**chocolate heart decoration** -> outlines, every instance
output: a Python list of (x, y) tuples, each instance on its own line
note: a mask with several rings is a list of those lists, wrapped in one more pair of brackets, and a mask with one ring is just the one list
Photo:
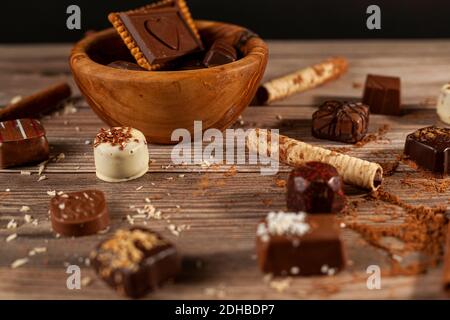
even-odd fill
[(150, 18), (145, 22), (145, 26), (148, 32), (149, 32), (163, 44), (170, 48), (174, 50), (178, 50), (179, 46), (179, 38), (177, 25), (174, 22), (174, 20), (166, 17), (159, 17), (155, 18)]

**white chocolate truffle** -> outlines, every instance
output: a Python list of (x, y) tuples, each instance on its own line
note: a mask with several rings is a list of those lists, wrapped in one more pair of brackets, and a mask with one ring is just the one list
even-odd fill
[(148, 170), (149, 157), (146, 139), (144, 135), (138, 130), (128, 127), (116, 127), (108, 130), (102, 129), (97, 135), (94, 144), (94, 154), (97, 178), (107, 182), (121, 182), (136, 179), (144, 175)]
[(442, 121), (447, 124), (450, 124), (450, 82), (442, 87), (440, 97), (439, 95), (437, 106), (437, 113)]

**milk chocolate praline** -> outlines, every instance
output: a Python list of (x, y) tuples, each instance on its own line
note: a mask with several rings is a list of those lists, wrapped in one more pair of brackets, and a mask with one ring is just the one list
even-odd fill
[(56, 233), (67, 236), (85, 236), (94, 234), (106, 229), (109, 225), (109, 215), (104, 194), (100, 191), (96, 190), (86, 190), (78, 192), (58, 194), (50, 200), (50, 216), (53, 229)]

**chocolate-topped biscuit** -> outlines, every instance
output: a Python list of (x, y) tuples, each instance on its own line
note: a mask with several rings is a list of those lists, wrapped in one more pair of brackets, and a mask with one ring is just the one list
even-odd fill
[(67, 236), (84, 236), (94, 234), (105, 229), (109, 226), (109, 216), (103, 192), (96, 190), (87, 190), (79, 192), (66, 193), (52, 197), (50, 204), (50, 214), (53, 229), (56, 233)]
[(18, 119), (16, 120), (12, 120), (0, 122), (0, 168), (7, 168), (31, 163), (35, 163), (49, 159), (49, 145), (45, 134), (45, 130), (38, 120), (30, 119)]
[(185, 55), (203, 50), (203, 45), (196, 29), (184, 0), (174, 0), (170, 2), (164, 1), (159, 5), (152, 6), (130, 11), (110, 14), (109, 19), (120, 35), (140, 66), (148, 70), (155, 70), (159, 69), (167, 62), (172, 61)]
[(367, 105), (360, 103), (356, 103), (336, 101), (326, 101), (320, 106), (318, 111), (313, 114), (312, 131), (313, 136), (317, 138), (344, 142), (349, 143), (355, 143), (361, 140), (367, 133), (369, 120), (369, 108)]
[(158, 234), (148, 229), (142, 228), (133, 228), (129, 230), (121, 229), (116, 231), (112, 237), (100, 243), (90, 256), (92, 266), (102, 280), (115, 289), (119, 293), (134, 298), (139, 298), (158, 287), (169, 280), (174, 278), (179, 272), (181, 268), (180, 258), (177, 253), (175, 246), (163, 238)]
[(431, 171), (440, 173), (449, 174), (450, 172), (450, 129), (432, 126), (430, 127), (422, 128), (407, 136), (404, 151), (405, 155), (409, 157), (409, 159), (415, 162), (420, 166)]

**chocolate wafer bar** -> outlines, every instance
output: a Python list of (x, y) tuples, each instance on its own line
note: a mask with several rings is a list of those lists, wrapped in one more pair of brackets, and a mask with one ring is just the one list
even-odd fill
[(198, 52), (203, 50), (203, 45), (191, 15), (184, 0), (166, 0), (157, 3), (126, 12), (110, 13), (108, 18), (115, 28), (140, 66), (148, 70), (159, 70), (167, 63), (188, 54)]
[(0, 168), (7, 168), (32, 163), (36, 163), (49, 159), (49, 146), (45, 134), (45, 130), (38, 120), (31, 119), (19, 119), (0, 122)]

